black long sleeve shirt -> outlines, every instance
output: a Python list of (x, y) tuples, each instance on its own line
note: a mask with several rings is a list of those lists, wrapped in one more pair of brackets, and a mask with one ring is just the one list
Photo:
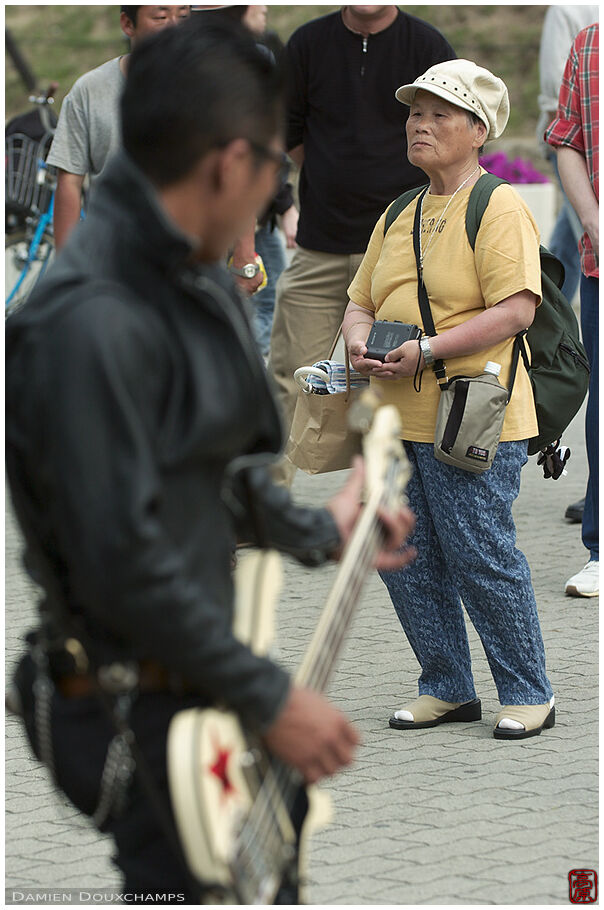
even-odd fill
[(397, 88), (413, 81), (433, 64), (456, 57), (454, 50), (437, 30), (421, 20), (399, 10), (396, 20), (384, 30), (365, 38), (346, 28), (339, 11), (309, 22), (292, 34), (287, 46), (288, 99), (287, 148), (291, 149), (304, 144), (304, 159), (299, 189), (301, 211), (297, 240), (302, 247), (325, 252), (350, 254), (364, 252), (372, 229), (387, 205), (403, 191), (426, 182), (425, 174), (407, 161), (405, 130), (408, 108), (396, 100), (394, 94)]

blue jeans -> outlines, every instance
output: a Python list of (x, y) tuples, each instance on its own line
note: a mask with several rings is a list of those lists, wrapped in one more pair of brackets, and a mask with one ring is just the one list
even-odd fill
[(599, 560), (599, 390), (599, 279), (581, 275), (581, 326), (583, 343), (587, 353), (591, 369), (585, 423), (587, 456), (589, 472), (582, 527), (582, 538), (584, 546), (590, 551), (590, 560)]
[(545, 655), (529, 567), (524, 555), (515, 547), (516, 534), (511, 507), (519, 492), (521, 467), (527, 462), (527, 442), (501, 442), (491, 469), (481, 474), (472, 474), (435, 460), (432, 443), (404, 443), (414, 471), (407, 490), (409, 503), (416, 516), (416, 526), (411, 541), (419, 553), (415, 563), (401, 571), (381, 573), (399, 619), (421, 667), (418, 692), (451, 702), (466, 702), (476, 697), (462, 602), (483, 644), (501, 704), (544, 704), (552, 697), (552, 689), (546, 674)]
[(560, 180), (557, 163), (557, 158), (555, 154), (550, 159), (554, 168), (563, 197), (563, 204), (558, 215), (548, 246), (549, 250), (561, 260), (565, 270), (565, 278), (562, 290), (568, 301), (572, 301), (578, 287), (581, 274), (580, 255), (578, 245), (583, 232), (580, 222), (565, 193)]
[(257, 341), (263, 356), (268, 356), (269, 351), (275, 303), (277, 282), (286, 265), (285, 245), (280, 229), (271, 230), (270, 223), (256, 230), (255, 241), (255, 250), (262, 258), (267, 272), (268, 282), (266, 288), (254, 295), (251, 299), (254, 310), (254, 328)]

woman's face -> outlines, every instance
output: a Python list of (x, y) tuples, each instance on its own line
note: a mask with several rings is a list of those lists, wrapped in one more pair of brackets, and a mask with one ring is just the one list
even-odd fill
[(409, 161), (423, 170), (429, 175), (433, 171), (454, 167), (456, 163), (465, 163), (483, 144), (486, 138), (486, 127), (482, 123), (471, 125), (467, 112), (428, 91), (418, 90), (411, 106), (406, 128)]

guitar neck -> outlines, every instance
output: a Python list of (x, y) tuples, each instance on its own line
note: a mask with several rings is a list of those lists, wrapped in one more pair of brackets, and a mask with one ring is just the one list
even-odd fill
[(335, 581), (309, 647), (296, 676), (296, 684), (321, 692), (325, 690), (340, 651), (363, 585), (365, 581), (383, 534), (377, 515), (380, 499), (377, 495), (367, 502), (344, 552)]

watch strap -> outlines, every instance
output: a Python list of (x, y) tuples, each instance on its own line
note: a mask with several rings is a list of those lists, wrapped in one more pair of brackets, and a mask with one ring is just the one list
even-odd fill
[[(232, 263), (228, 265), (231, 273), (235, 275), (240, 277), (247, 278), (255, 277), (261, 270), (260, 266), (258, 262), (254, 262), (250, 263), (246, 263), (243, 267), (239, 268), (235, 267)], [(254, 274), (250, 275), (246, 274), (246, 270), (250, 270), (250, 267), (254, 268)]]
[(425, 362), (427, 366), (432, 366), (435, 362), (435, 358), (432, 352), (430, 344), (429, 337), (425, 335), (420, 338), (419, 343), (420, 348)]

